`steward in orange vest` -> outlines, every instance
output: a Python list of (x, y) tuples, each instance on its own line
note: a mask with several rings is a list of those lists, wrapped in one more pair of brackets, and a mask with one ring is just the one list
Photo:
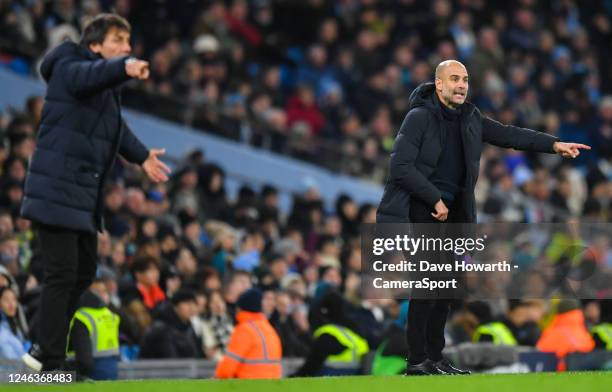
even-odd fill
[(537, 348), (541, 351), (555, 353), (559, 361), (557, 369), (560, 371), (566, 370), (565, 358), (567, 354), (574, 352), (589, 352), (594, 349), (595, 343), (586, 327), (584, 315), (582, 310), (578, 302), (573, 300), (562, 300), (559, 304), (557, 314), (550, 325), (544, 331), (537, 344)]
[(262, 293), (257, 289), (250, 289), (241, 295), (237, 302), (238, 312), (236, 316), (237, 324), (230, 339), (226, 353), (218, 364), (215, 373), (215, 378), (268, 379), (277, 379), (282, 377), (282, 367), (281, 363), (282, 353), (280, 338), (265, 316), (261, 311)]

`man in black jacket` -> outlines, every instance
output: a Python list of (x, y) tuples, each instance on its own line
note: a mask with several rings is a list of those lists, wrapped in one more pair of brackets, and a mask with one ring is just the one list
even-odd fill
[[(479, 172), (480, 157), (484, 142), (498, 146), (520, 150), (560, 154), (564, 157), (573, 158), (579, 155), (581, 149), (591, 149), (586, 145), (560, 142), (556, 137), (532, 130), (503, 124), (482, 115), (476, 106), (466, 101), (468, 90), (468, 74), (464, 65), (453, 59), (440, 63), (435, 69), (435, 83), (424, 83), (415, 89), (409, 99), (409, 111), (397, 135), (390, 160), (390, 172), (377, 213), (377, 223), (397, 223), (476, 222), (476, 209), (474, 191)], [(444, 346), (444, 327), (451, 302), (449, 299), (413, 299), (410, 303), (407, 327), (407, 335), (410, 355), (406, 374), (424, 375), (429, 374), (466, 374), (441, 357)]]
[(141, 345), (140, 358), (203, 358), (203, 353), (201, 343), (197, 337), (193, 329), (190, 321), (197, 313), (196, 297), (194, 293), (186, 289), (182, 289), (173, 295), (171, 302), (166, 302), (160, 305), (154, 314), (155, 320), (143, 337)]
[(100, 14), (85, 27), (80, 44), (65, 42), (48, 53), (41, 64), (41, 73), (48, 85), (38, 136), (36, 149), (31, 160), (26, 180), (21, 215), (36, 223), (44, 271), (43, 288), (41, 296), (39, 341), (23, 359), (34, 370), (51, 370), (63, 367), (69, 323), (77, 307), (80, 296), (92, 282), (96, 269), (97, 230), (103, 231), (103, 198), (101, 194), (104, 181), (118, 154), (130, 162), (140, 165), (153, 182), (166, 181), (169, 170), (158, 158), (165, 150), (148, 150), (131, 131), (121, 116), (120, 86), (131, 78), (143, 80), (149, 77), (148, 62), (130, 58), (130, 25), (123, 17), (111, 14)]

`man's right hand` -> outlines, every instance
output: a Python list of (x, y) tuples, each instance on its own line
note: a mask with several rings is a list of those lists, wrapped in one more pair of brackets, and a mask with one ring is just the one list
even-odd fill
[(435, 205), (434, 207), (436, 212), (431, 214), (433, 217), (440, 221), (446, 221), (448, 217), (449, 210), (448, 209), (442, 200), (440, 199)]
[(148, 79), (150, 71), (149, 70), (149, 63), (146, 61), (132, 58), (125, 60), (125, 70), (127, 75), (133, 78), (139, 79), (140, 80), (144, 80)]

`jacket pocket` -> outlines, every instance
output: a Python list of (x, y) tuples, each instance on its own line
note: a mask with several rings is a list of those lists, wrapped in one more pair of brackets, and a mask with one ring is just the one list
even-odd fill
[(81, 169), (75, 172), (75, 179), (77, 184), (88, 187), (93, 187), (97, 188), (100, 180), (100, 175), (97, 171), (86, 169)]

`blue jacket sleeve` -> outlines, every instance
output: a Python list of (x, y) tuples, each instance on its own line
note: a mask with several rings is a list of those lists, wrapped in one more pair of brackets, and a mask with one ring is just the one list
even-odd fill
[(145, 145), (135, 136), (125, 121), (122, 118), (121, 123), (123, 127), (122, 138), (120, 142), (119, 154), (130, 162), (140, 165), (147, 159), (149, 152)]
[(104, 89), (113, 88), (131, 78), (126, 74), (124, 61), (128, 57), (124, 56), (107, 60), (105, 59), (93, 60), (83, 60), (75, 58), (69, 58), (63, 61), (61, 72), (69, 92), (76, 97), (89, 96), (97, 93)]
[(510, 125), (506, 125), (487, 117), (482, 117), (482, 131), (483, 141), (500, 147), (509, 148), (513, 148), (519, 150), (549, 153), (554, 153), (553, 144), (560, 139), (548, 134), (530, 129), (522, 128)]
[(390, 162), (390, 180), (427, 203), (428, 205), (433, 206), (441, 197), (441, 192), (415, 167), (415, 162), (419, 154), (424, 131), (426, 128), (426, 120), (424, 112), (417, 110), (412, 110), (408, 114), (403, 122), (396, 138), (391, 155)]

